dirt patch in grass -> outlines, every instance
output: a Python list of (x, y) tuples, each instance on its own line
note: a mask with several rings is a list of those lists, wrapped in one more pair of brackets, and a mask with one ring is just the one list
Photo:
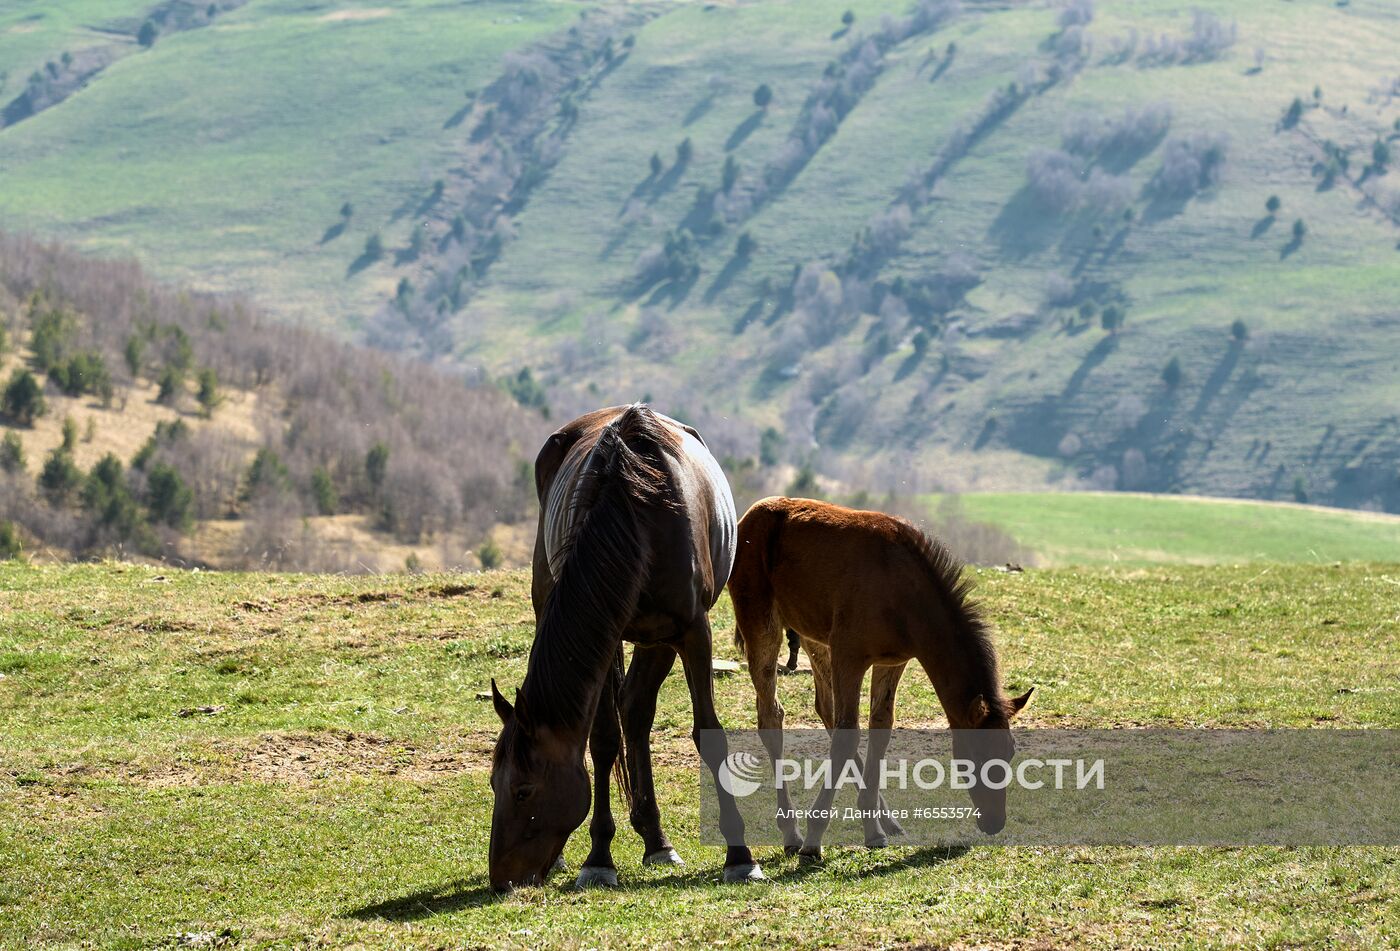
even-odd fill
[(500, 586), (482, 586), (472, 583), (449, 583), (441, 585), (398, 591), (368, 591), (344, 594), (331, 594), (318, 592), (298, 593), (275, 599), (240, 600), (235, 606), (239, 611), (254, 613), (272, 612), (281, 606), (307, 607), (312, 606), (349, 606), (395, 602), (413, 603), (432, 598), (456, 598), (470, 595), (480, 600), (500, 599), (505, 594)]
[(305, 785), (354, 777), (395, 778), (415, 782), (429, 782), (455, 774), (489, 769), (496, 733), (476, 730), (429, 744), (407, 742), (372, 733), (343, 730), (324, 731), (268, 732), (253, 737), (216, 741), (204, 749), (183, 753), (172, 759), (153, 758), (111, 763), (59, 763), (12, 776), (15, 785), (47, 790), (52, 795), (70, 795), (78, 785), (113, 781), (163, 788), (196, 786), (217, 783), (264, 782)]
[(416, 782), (427, 782), (457, 773), (488, 769), (496, 737), (493, 731), (472, 731), (435, 744), (415, 744), (372, 733), (341, 730), (319, 732), (266, 733), (252, 739), (216, 747), (216, 753), (230, 760), (236, 778), (273, 782), (303, 784), (353, 776), (391, 777)]
[(263, 734), (251, 747), (241, 752), (236, 772), (248, 778), (271, 782), (304, 783), (351, 775), (391, 776), (414, 781), (427, 781), (445, 775), (489, 766), (492, 741), (483, 734), (464, 737), (464, 743), (422, 748), (375, 734), (337, 730), (317, 733)]

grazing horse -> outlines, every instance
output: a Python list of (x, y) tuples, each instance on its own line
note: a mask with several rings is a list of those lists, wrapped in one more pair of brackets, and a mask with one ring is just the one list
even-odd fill
[[(494, 706), (504, 726), (494, 750), (491, 783), (494, 794), (488, 873), (494, 889), (542, 882), (559, 860), (566, 841), (589, 812), (590, 794), (584, 752), (587, 743), (593, 762), (591, 850), (576, 880), (579, 887), (617, 883), (610, 847), (615, 830), (609, 795), (609, 774), (616, 762), (618, 783), (630, 806), (630, 821), (645, 843), (644, 862), (681, 864), (662, 829), (652, 778), (649, 740), (659, 688), (680, 654), (691, 696), (695, 739), (708, 768), (718, 772), (727, 754), (724, 742), (701, 742), (702, 730), (720, 731), (712, 687), (712, 637), (707, 614), (722, 591), (733, 561), (736, 532), (734, 503), (723, 472), (695, 430), (637, 404), (594, 411), (551, 434), (536, 460), (535, 475), (541, 509), (534, 555), (532, 593), (537, 629), (524, 681), (512, 706), (492, 683)], [(732, 797), (720, 786), (721, 829), (728, 845), (723, 879), (730, 883), (764, 878), (744, 840), (743, 822)], [(623, 640), (636, 644), (630, 669), (623, 674)]]
[[(768, 498), (755, 503), (740, 521), (738, 554), (729, 584), (736, 620), (736, 641), (745, 651), (757, 699), (758, 725), (773, 759), (781, 757), (783, 709), (776, 696), (775, 675), (785, 627), (796, 631), (812, 662), (818, 714), (832, 735), (832, 774), (839, 776), (853, 759), (865, 781), (859, 799), (867, 845), (880, 848), (900, 828), (879, 809), (878, 766), (890, 738), (898, 683), (909, 660), (917, 659), (931, 680), (954, 732), (954, 756), (980, 764), (989, 758), (1010, 761), (1014, 746), (1008, 724), (1030, 699), (1031, 691), (1013, 699), (1004, 695), (988, 626), (968, 597), (970, 585), (959, 562), (942, 546), (900, 518), (806, 499)], [(827, 819), (810, 818), (805, 839), (799, 836), (789, 793), (779, 786), (779, 823), (788, 852), (819, 861)], [(1005, 791), (977, 785), (970, 789), (982, 832), (996, 834), (1005, 823)], [(862, 765), (857, 752), (860, 693), (865, 673), (873, 667), (869, 755)], [(825, 815), (835, 794), (830, 784), (819, 793), (811, 817)]]

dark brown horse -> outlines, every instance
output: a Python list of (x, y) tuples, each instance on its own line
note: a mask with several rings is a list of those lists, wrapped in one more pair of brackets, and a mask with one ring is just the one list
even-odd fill
[[(1010, 761), (1014, 747), (1008, 723), (1028, 702), (1031, 691), (1013, 699), (1004, 694), (988, 626), (968, 597), (969, 584), (958, 561), (942, 546), (900, 518), (806, 499), (769, 498), (754, 504), (739, 523), (739, 551), (729, 583), (736, 619), (736, 639), (745, 651), (757, 698), (759, 728), (772, 758), (781, 757), (783, 709), (776, 696), (775, 675), (785, 627), (797, 632), (813, 666), (818, 714), (832, 734), (832, 773), (839, 776), (850, 760), (857, 760), (860, 693), (865, 673), (872, 668), (871, 733), (860, 800), (868, 846), (881, 847), (899, 826), (878, 815), (878, 764), (889, 741), (898, 684), (907, 663), (916, 658), (931, 680), (954, 732), (954, 756), (979, 763), (991, 758)], [(810, 819), (805, 839), (798, 834), (788, 790), (779, 786), (779, 822), (788, 851), (819, 860), (826, 820)], [(971, 791), (982, 832), (997, 833), (1005, 823), (1005, 791), (977, 785)], [(812, 815), (825, 815), (835, 794), (830, 784), (819, 793)]]
[[(512, 706), (492, 684), (495, 707), (504, 725), (494, 752), (491, 782), (495, 796), (489, 855), (490, 882), (497, 889), (543, 881), (558, 861), (568, 838), (589, 812), (590, 792), (583, 754), (587, 743), (593, 762), (591, 850), (576, 881), (580, 886), (617, 883), (610, 847), (615, 830), (609, 795), (609, 775), (622, 752), (617, 773), (633, 826), (645, 842), (644, 862), (681, 863), (661, 827), (653, 786), (649, 740), (659, 688), (680, 654), (691, 696), (696, 741), (709, 768), (717, 772), (728, 752), (722, 742), (700, 743), (702, 731), (720, 731), (712, 691), (712, 639), (707, 613), (722, 591), (733, 561), (736, 532), (734, 504), (724, 475), (696, 431), (638, 404), (595, 411), (568, 424), (548, 438), (536, 461), (536, 481), (541, 510), (534, 557), (532, 594), (536, 615), (536, 634), (525, 679)], [(746, 881), (764, 877), (744, 842), (743, 822), (731, 796), (720, 787), (721, 828), (728, 845), (723, 880)], [(636, 644), (630, 669), (623, 676), (623, 640)]]

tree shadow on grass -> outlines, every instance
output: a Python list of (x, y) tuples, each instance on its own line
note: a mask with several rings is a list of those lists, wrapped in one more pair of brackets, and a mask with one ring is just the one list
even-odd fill
[(1101, 339), (1088, 353), (1080, 364), (1071, 375), (1060, 396), (1060, 400), (1072, 399), (1082, 388), (1090, 373), (1104, 361), (1118, 346), (1118, 336), (1110, 334)]
[(331, 242), (343, 235), (347, 227), (347, 222), (342, 220), (328, 227), (323, 234), (319, 242), (320, 246)]
[(1280, 250), (1280, 260), (1285, 260), (1300, 249), (1303, 243), (1303, 239), (1299, 237), (1295, 236)]
[(346, 274), (347, 278), (351, 277), (379, 261), (381, 256), (373, 255), (367, 252), (363, 252), (348, 266)]
[(654, 179), (647, 195), (647, 203), (651, 204), (674, 188), (679, 182), (688, 168), (688, 162), (677, 161), (660, 176)]
[(1189, 413), (1191, 420), (1200, 420), (1211, 403), (1221, 391), (1236, 369), (1243, 352), (1243, 343), (1232, 339), (1226, 352), (1203, 384), (1196, 401)]
[(742, 334), (753, 321), (757, 319), (762, 310), (765, 305), (765, 298), (760, 298), (751, 303), (745, 311), (736, 321), (733, 327), (733, 332), (735, 335)]
[(756, 110), (730, 134), (724, 145), (725, 152), (731, 151), (743, 143), (762, 123), (765, 114), (763, 110)]
[(666, 306), (668, 310), (673, 310), (686, 300), (701, 275), (697, 272), (680, 279), (669, 280), (654, 289), (646, 301), (646, 306)]
[(1145, 224), (1153, 224), (1180, 215), (1184, 210), (1190, 200), (1190, 196), (1172, 195), (1144, 190), (1143, 197), (1147, 199), (1148, 203), (1143, 212), (1142, 217)]
[(444, 122), (443, 129), (452, 129), (458, 127), (472, 111), (475, 105), (475, 100), (469, 100), (455, 112)]
[(751, 256), (741, 256), (736, 253), (732, 256), (707, 290), (703, 296), (704, 303), (710, 304), (727, 289), (740, 272), (750, 263)]
[(1262, 236), (1272, 227), (1277, 219), (1272, 215), (1267, 215), (1256, 221), (1251, 230), (1250, 239), (1256, 239)]
[(1004, 205), (990, 226), (988, 234), (1005, 257), (1018, 261), (1045, 250), (1064, 232), (1065, 225), (1059, 216), (1047, 212), (1035, 197), (1029, 186), (1022, 186)]
[(709, 94), (692, 106), (683, 119), (682, 125), (687, 127), (707, 114), (712, 108), (715, 101), (715, 95)]
[(909, 376), (917, 367), (922, 361), (924, 357), (924, 353), (916, 350), (905, 358), (895, 373), (893, 378), (894, 382), (900, 382)]

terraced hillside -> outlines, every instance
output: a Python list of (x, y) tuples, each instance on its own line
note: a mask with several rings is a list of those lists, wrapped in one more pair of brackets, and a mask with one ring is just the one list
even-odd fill
[[(255, 295), (275, 311), (503, 375), (528, 369), (556, 410), (644, 396), (699, 423), (726, 453), (780, 470), (808, 464), (849, 484), (901, 489), (1111, 488), (1241, 495), (1400, 510), (1400, 303), (1399, 103), (1393, 51), (1400, 43), (1400, 11), (1385, 0), (1173, 3), (823, 2), (616, 4), (252, 1), (118, 59), (76, 95), (0, 132), (0, 213), (11, 223), (62, 235), (92, 249), (135, 251), (161, 274)], [(118, 5), (69, 4), (64, 15), (0, 14), (9, 97), (26, 71), (88, 45)]]

